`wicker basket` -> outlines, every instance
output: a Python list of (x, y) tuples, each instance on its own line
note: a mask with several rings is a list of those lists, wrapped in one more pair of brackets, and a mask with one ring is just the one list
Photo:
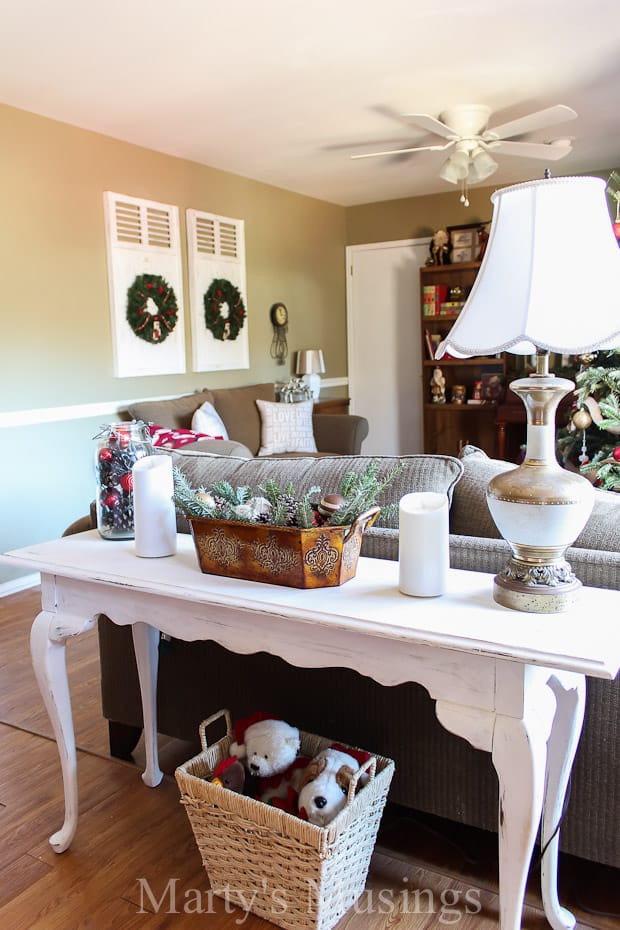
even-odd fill
[[(350, 788), (346, 806), (327, 827), (315, 826), (277, 808), (206, 781), (220, 761), (228, 757), (233, 736), (229, 712), (223, 709), (199, 725), (203, 752), (176, 769), (176, 778), (213, 892), (241, 908), (252, 912), (288, 930), (330, 930), (363, 893), (374, 844), (394, 769), (394, 762), (380, 756), (373, 756), (361, 769)], [(331, 745), (333, 741), (301, 731), (301, 754), (311, 757)], [(222, 715), (226, 719), (227, 735), (210, 746), (206, 742), (206, 728)], [(370, 781), (355, 795), (355, 783), (365, 769), (371, 773)]]

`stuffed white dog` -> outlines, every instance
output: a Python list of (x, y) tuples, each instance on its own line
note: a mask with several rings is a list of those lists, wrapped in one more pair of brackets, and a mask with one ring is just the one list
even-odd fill
[[(298, 803), (299, 815), (316, 826), (326, 826), (345, 806), (351, 780), (359, 767), (358, 760), (346, 752), (336, 748), (329, 748), (320, 752), (303, 771)], [(368, 776), (365, 772), (360, 778), (358, 785), (359, 788), (368, 781)]]

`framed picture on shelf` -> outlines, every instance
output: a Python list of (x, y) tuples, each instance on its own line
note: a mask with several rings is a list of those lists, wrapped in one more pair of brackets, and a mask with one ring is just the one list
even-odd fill
[(451, 262), (454, 264), (465, 262), (470, 262), (475, 260), (475, 249), (472, 247), (459, 247), (453, 249), (451, 253)]
[(477, 259), (480, 247), (479, 236), (480, 231), (486, 227), (487, 223), (474, 223), (461, 226), (448, 226), (447, 231), (450, 237), (450, 245), (451, 249), (450, 256), (451, 263), (455, 264), (474, 261)]
[(481, 372), (482, 390), (482, 399), (487, 402), (492, 402), (499, 404), (503, 401), (505, 394), (505, 384), (504, 375), (496, 369), (486, 368), (482, 368)]

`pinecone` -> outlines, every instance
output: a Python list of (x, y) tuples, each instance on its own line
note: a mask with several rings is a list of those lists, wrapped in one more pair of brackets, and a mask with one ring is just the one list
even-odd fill
[(133, 497), (128, 497), (121, 502), (120, 506), (114, 508), (113, 513), (113, 519), (112, 524), (115, 528), (123, 530), (132, 530), (134, 527), (134, 518)]
[(277, 505), (278, 510), (283, 509), (286, 515), (286, 520), (284, 525), (289, 526), (295, 526), (297, 521), (296, 521), (298, 505), (298, 501), (290, 494), (282, 494), (278, 496)]

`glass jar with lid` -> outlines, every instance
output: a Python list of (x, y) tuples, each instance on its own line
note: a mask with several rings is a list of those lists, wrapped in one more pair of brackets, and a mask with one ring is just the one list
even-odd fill
[(106, 425), (95, 438), (96, 443), (95, 454), (97, 528), (102, 537), (108, 539), (130, 539), (134, 537), (133, 466), (139, 459), (154, 453), (148, 425), (141, 421), (126, 421)]

